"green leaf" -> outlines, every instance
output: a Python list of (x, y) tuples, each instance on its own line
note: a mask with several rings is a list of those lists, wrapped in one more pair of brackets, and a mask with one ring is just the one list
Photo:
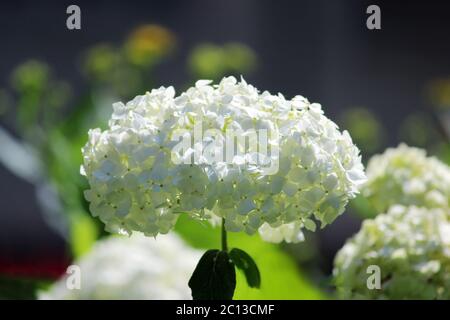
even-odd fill
[(260, 288), (261, 278), (259, 270), (256, 264), (252, 258), (246, 252), (242, 250), (237, 248), (233, 248), (230, 252), (230, 257), (236, 266), (238, 268), (244, 272), (249, 287), (254, 288)]
[(380, 211), (376, 210), (373, 203), (368, 199), (362, 195), (358, 195), (358, 196), (350, 201), (350, 205), (353, 210), (352, 211), (352, 212), (357, 214), (361, 218), (366, 219), (370, 219), (375, 217)]
[(209, 250), (202, 256), (191, 277), (188, 284), (192, 291), (192, 296), (194, 300), (231, 300), (233, 296), (236, 285), (236, 275), (234, 265), (227, 252), (215, 249), (213, 250)]
[(75, 258), (78, 258), (90, 251), (90, 250), (99, 236), (98, 230), (95, 224), (95, 220), (86, 213), (81, 211), (77, 212), (75, 211), (70, 213), (71, 222), (70, 227), (70, 240), (72, 252)]
[[(279, 246), (264, 241), (257, 235), (250, 236), (242, 232), (230, 232), (228, 235), (228, 242), (231, 248), (238, 247), (244, 250), (254, 257), (258, 257), (257, 262), (264, 284), (259, 289), (251, 288), (248, 286), (243, 272), (236, 272), (236, 288), (233, 297), (234, 300), (285, 300), (304, 300), (327, 299), (330, 297), (322, 291), (318, 285), (313, 282), (309, 278), (290, 255)], [(181, 215), (177, 221), (176, 230), (188, 244), (196, 248), (205, 250), (220, 247), (221, 243), (220, 241), (221, 227), (214, 227), (207, 222), (201, 223), (187, 215)], [(308, 243), (308, 250), (316, 251), (316, 245), (313, 243)], [(283, 272), (274, 272), (274, 270), (283, 270)], [(289, 290), (285, 290), (288, 285)]]

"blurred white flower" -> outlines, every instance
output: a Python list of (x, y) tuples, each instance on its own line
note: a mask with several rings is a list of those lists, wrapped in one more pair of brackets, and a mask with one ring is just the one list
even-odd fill
[[(340, 298), (375, 299), (450, 299), (450, 237), (449, 209), (430, 209), (411, 206), (411, 207), (397, 205), (391, 207), (387, 214), (381, 214), (372, 220), (365, 220), (360, 231), (352, 238), (344, 246), (337, 254), (335, 260), (334, 277)], [(379, 266), (381, 271), (381, 289), (371, 289), (366, 286), (368, 276), (367, 269), (370, 265)]]
[(367, 176), (368, 180), (362, 189), (363, 196), (367, 197), (369, 200), (379, 212), (384, 212), (392, 205), (396, 204), (421, 206), (431, 208), (440, 208), (449, 209), (450, 193), (450, 167), (433, 157), (427, 157), (425, 150), (409, 147), (405, 144), (401, 144), (396, 148), (389, 148), (383, 154), (374, 156), (370, 160), (367, 167)]
[(156, 239), (149, 238), (136, 232), (130, 237), (116, 236), (101, 240), (95, 245), (91, 251), (74, 264), (80, 267), (81, 274), (81, 289), (67, 289), (66, 283), (67, 275), (57, 282), (46, 292), (40, 292), (39, 299), (75, 300), (84, 299), (111, 299), (115, 300), (136, 299), (156, 299), (160, 300), (169, 299), (192, 299), (188, 283), (190, 277), (202, 253), (189, 247), (175, 234), (161, 236)]
[[(225, 218), (225, 226), (228, 231), (244, 231), (252, 235), (265, 223), (273, 228), (293, 224), (299, 233), (271, 239), (300, 239), (300, 228), (313, 217), (319, 221), (322, 227), (330, 223), (343, 212), (348, 201), (356, 195), (359, 185), (366, 180), (358, 149), (347, 132), (340, 132), (335, 123), (324, 116), (320, 105), (299, 96), (287, 101), (281, 94), (273, 95), (266, 91), (261, 93), (242, 79), (239, 83), (233, 76), (224, 79), (217, 85), (210, 85), (210, 81), (202, 80), (176, 98), (174, 88), (161, 88), (137, 97), (126, 104), (115, 103), (108, 130), (93, 129), (89, 133), (89, 141), (83, 149), (84, 163), (80, 171), (89, 179), (90, 189), (85, 192), (92, 214), (105, 222), (107, 231), (131, 233), (138, 230), (149, 236), (165, 233), (172, 229), (180, 213), (185, 213), (199, 219), (208, 219), (212, 215)], [(219, 155), (226, 143), (228, 130), (234, 130), (251, 140), (255, 132), (267, 130), (266, 142), (257, 141), (257, 148), (250, 148), (245, 139), (236, 141), (236, 152), (233, 144), (231, 158), (211, 160), (208, 155)], [(192, 135), (201, 123), (201, 139), (185, 150), (177, 150), (178, 138)], [(267, 164), (278, 169), (268, 175)], [(207, 135), (213, 129), (216, 136)]]

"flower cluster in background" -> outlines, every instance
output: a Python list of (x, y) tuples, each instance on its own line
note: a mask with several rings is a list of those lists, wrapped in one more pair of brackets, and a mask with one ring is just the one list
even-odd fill
[[(350, 239), (336, 255), (334, 263), (334, 278), (339, 297), (347, 299), (351, 298), (364, 299), (449, 299), (450, 295), (450, 167), (436, 158), (425, 156), (427, 151), (402, 144), (395, 148), (388, 149), (382, 154), (373, 156), (369, 161), (367, 172), (368, 182), (362, 187), (362, 193), (369, 205), (373, 207), (373, 215), (385, 212), (363, 222), (361, 229), (354, 237)], [(367, 269), (370, 265), (380, 267), (380, 288), (369, 288), (366, 281), (369, 276)]]
[(406, 146), (404, 143), (395, 148), (389, 148), (383, 154), (372, 157), (369, 162), (367, 168), (367, 174), (368, 180), (363, 189), (363, 196), (368, 199), (378, 212), (384, 212), (392, 205), (397, 204), (421, 206), (431, 208), (437, 208), (450, 209), (450, 168), (435, 157), (427, 157), (425, 150)]
[[(412, 206), (408, 207), (397, 205), (391, 207), (387, 213), (378, 215), (375, 219), (364, 221), (361, 229), (358, 234), (348, 241), (336, 256), (334, 274), (339, 296), (346, 299), (450, 299), (450, 223), (448, 219), (448, 210), (440, 209), (429, 209)], [(367, 268), (372, 265), (378, 266), (381, 271), (381, 288), (373, 289), (367, 286), (368, 275)]]
[(180, 238), (173, 234), (158, 237), (156, 240), (137, 233), (130, 237), (113, 237), (97, 242), (91, 251), (73, 264), (79, 267), (79, 275), (80, 283), (80, 288), (68, 288), (67, 281), (71, 274), (63, 277), (49, 289), (40, 293), (39, 298), (45, 300), (52, 299), (79, 300), (91, 299), (100, 300), (107, 299), (118, 300), (167, 299), (184, 300), (191, 299), (191, 293), (187, 284), (190, 276), (201, 255), (200, 251), (188, 247)]

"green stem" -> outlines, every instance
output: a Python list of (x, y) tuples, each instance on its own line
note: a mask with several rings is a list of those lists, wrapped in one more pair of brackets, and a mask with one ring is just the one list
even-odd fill
[(222, 251), (228, 252), (227, 237), (227, 233), (225, 229), (225, 221), (223, 217), (222, 219), (222, 224), (221, 235)]

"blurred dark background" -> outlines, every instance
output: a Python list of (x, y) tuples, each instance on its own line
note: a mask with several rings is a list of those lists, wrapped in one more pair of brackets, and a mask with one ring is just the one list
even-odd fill
[[(87, 87), (79, 71), (81, 51), (99, 42), (120, 43), (134, 27), (148, 23), (159, 24), (171, 30), (177, 36), (177, 49), (170, 60), (162, 62), (156, 70), (156, 85), (173, 85), (179, 90), (189, 77), (185, 62), (189, 51), (199, 42), (224, 43), (232, 41), (244, 43), (254, 50), (258, 59), (258, 68), (245, 79), (260, 89), (267, 89), (273, 93), (281, 92), (287, 97), (300, 94), (322, 104), (327, 115), (334, 120), (345, 108), (364, 107), (376, 115), (386, 131), (386, 146), (399, 144), (400, 138), (395, 134), (400, 122), (408, 115), (426, 108), (425, 88), (432, 79), (450, 76), (450, 18), (450, 1), (312, 1), (225, 0), (157, 1), (2, 1), (0, 5), (0, 87), (5, 87), (15, 66), (30, 58), (42, 60), (51, 65), (57, 77), (63, 78), (73, 86), (74, 96), (82, 93)], [(62, 238), (46, 224), (34, 199), (33, 186), (15, 176), (0, 165), (0, 260), (31, 259), (35, 256), (59, 257), (66, 249)], [(344, 216), (321, 233), (322, 251), (330, 260), (346, 238), (358, 229), (359, 221)], [(370, 3), (381, 6), (382, 30), (367, 30), (366, 25), (366, 8)], [(66, 28), (66, 9), (69, 4), (77, 4), (81, 9), (82, 30), (71, 31)], [(13, 124), (3, 120), (1, 124), (14, 135), (17, 131)]]

